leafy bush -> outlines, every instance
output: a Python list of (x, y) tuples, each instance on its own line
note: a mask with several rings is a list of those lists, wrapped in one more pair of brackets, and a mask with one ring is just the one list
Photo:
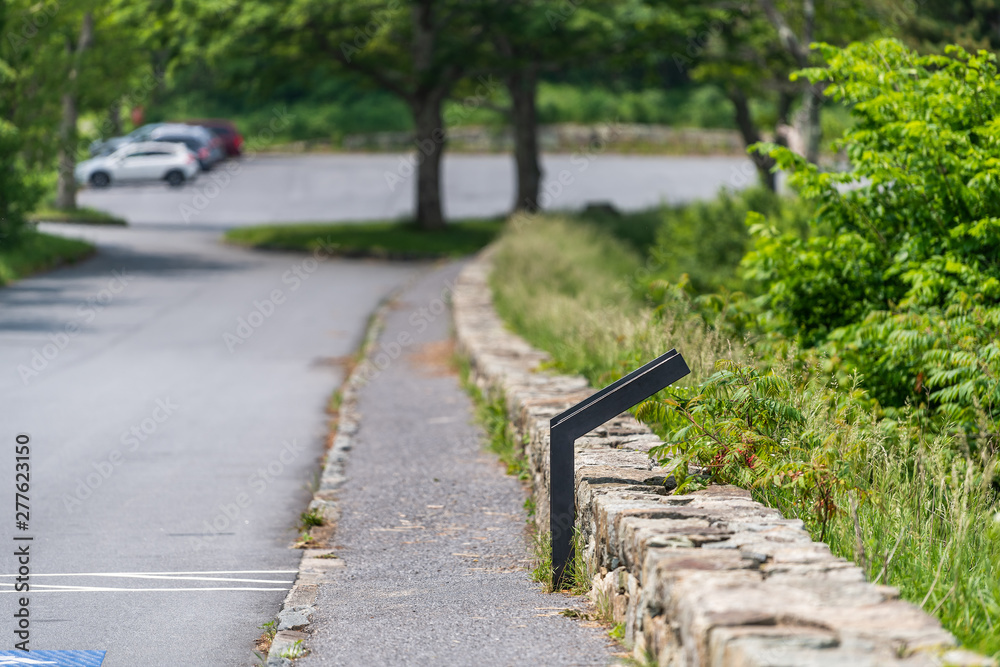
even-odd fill
[(18, 130), (0, 116), (0, 249), (13, 247), (21, 243), (27, 217), (34, 209), (45, 193), (40, 181), (28, 172), (19, 154), (21, 143)]
[(752, 212), (765, 217), (780, 229), (796, 233), (804, 226), (805, 213), (795, 201), (781, 198), (761, 187), (734, 193), (723, 190), (715, 200), (695, 202), (663, 210), (663, 221), (658, 233), (656, 245), (650, 250), (650, 254), (660, 268), (658, 275), (672, 281), (684, 274), (688, 275), (693, 289), (698, 293), (712, 292), (720, 288), (739, 289), (742, 285), (737, 269), (747, 250), (749, 236), (745, 222), (747, 215)]
[(675, 90), (649, 89), (634, 91), (616, 91), (594, 86), (583, 87), (565, 83), (542, 82), (539, 87), (537, 101), (539, 121), (543, 123), (573, 122), (578, 123), (603, 123), (610, 122), (664, 124), (678, 127), (733, 128), (733, 115), (724, 94), (716, 86), (706, 85)]
[(981, 430), (975, 415), (980, 406), (992, 419), (1000, 408), (1000, 351), (995, 344), (1000, 330), (1000, 160), (1000, 86), (995, 55), (983, 52), (973, 55), (951, 46), (947, 56), (919, 56), (892, 39), (837, 48), (824, 44), (819, 48), (830, 66), (803, 71), (814, 82), (828, 81), (827, 94), (851, 105), (856, 124), (837, 144), (846, 150), (853, 168), (843, 173), (822, 172), (785, 148), (764, 144), (756, 149), (771, 153), (801, 195), (818, 206), (807, 238), (778, 232), (753, 214), (755, 245), (745, 262), (745, 276), (762, 288), (763, 327), (795, 338), (804, 345), (821, 345), (835, 368), (860, 370), (872, 395), (895, 416), (908, 402), (973, 432)]

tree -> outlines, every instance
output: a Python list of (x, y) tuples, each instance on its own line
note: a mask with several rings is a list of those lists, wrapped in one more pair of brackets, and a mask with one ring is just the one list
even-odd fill
[(81, 18), (79, 32), (74, 44), (73, 40), (67, 40), (66, 47), (68, 65), (68, 71), (61, 96), (62, 116), (59, 129), (58, 168), (58, 179), (55, 203), (57, 208), (71, 210), (76, 209), (76, 192), (75, 173), (79, 110), (79, 93), (80, 73), (86, 51), (90, 49), (93, 41), (94, 22), (92, 11), (85, 11)]
[(19, 7), (15, 4), (19, 26), (9, 31), (4, 45), (17, 65), (8, 119), (18, 129), (20, 160), (34, 173), (46, 173), (55, 165), (57, 177), (55, 204), (58, 208), (71, 209), (76, 208), (75, 164), (81, 149), (78, 123), (81, 113), (104, 110), (119, 99), (147, 57), (142, 48), (143, 35), (127, 17), (134, 19), (140, 14), (148, 21), (149, 3), (139, 0), (115, 0), (111, 2), (81, 0), (68, 6), (50, 6), (39, 3)]
[(545, 72), (557, 71), (585, 60), (600, 59), (610, 51), (616, 35), (615, 25), (611, 17), (598, 14), (599, 3), (580, 1), (572, 4), (562, 1), (502, 0), (492, 4), (486, 24), (493, 49), (485, 53), (483, 67), (497, 73), (504, 81), (511, 103), (501, 111), (507, 116), (513, 131), (516, 180), (515, 211), (533, 212), (539, 209), (541, 174), (538, 136), (537, 91), (540, 78)]
[[(484, 34), (483, 19), (488, 1), (450, 0), (368, 0), (356, 1), (286, 0), (279, 2), (243, 2), (220, 13), (218, 6), (206, 5), (201, 9), (204, 22), (213, 29), (205, 34), (208, 57), (232, 57), (233, 51), (269, 54), (268, 67), (287, 76), (288, 71), (314, 72), (318, 69), (339, 72), (349, 72), (373, 86), (394, 94), (406, 103), (414, 120), (417, 155), (416, 223), (425, 230), (442, 229), (445, 224), (441, 195), (441, 162), (447, 138), (441, 111), (444, 103), (476, 57)], [(390, 188), (405, 178), (400, 174), (388, 174)]]
[[(870, 35), (878, 28), (881, 4), (853, 0), (836, 4), (813, 0), (757, 0), (753, 3), (724, 0), (720, 3), (678, 2), (671, 0), (647, 0), (651, 9), (678, 18), (682, 36), (670, 40), (664, 55), (689, 74), (692, 80), (716, 85), (724, 91), (732, 106), (734, 122), (747, 147), (763, 139), (765, 126), (778, 143), (787, 143), (781, 129), (787, 126), (797, 98), (802, 100), (803, 115), (806, 120), (807, 155), (814, 161), (818, 157), (820, 98), (807, 80), (790, 80), (791, 72), (810, 63), (809, 43), (816, 38), (840, 45)], [(763, 185), (773, 190), (775, 186), (774, 161), (769, 154), (751, 153), (752, 158)]]
[(941, 53), (947, 44), (956, 44), (971, 51), (981, 49), (1000, 50), (1000, 6), (996, 2), (976, 0), (921, 0), (916, 6), (916, 12), (901, 12), (895, 17), (902, 26), (903, 40), (921, 52)]
[[(810, 49), (815, 31), (816, 13), (815, 0), (802, 0), (801, 23), (801, 35), (797, 35), (785, 17), (772, 0), (759, 0), (762, 9), (775, 30), (782, 45), (794, 59), (798, 68), (806, 68), (810, 63)], [(802, 81), (807, 85), (803, 85), (801, 114), (803, 122), (801, 126), (804, 137), (806, 160), (814, 164), (818, 163), (820, 143), (820, 113), (822, 98), (821, 90), (807, 81)]]

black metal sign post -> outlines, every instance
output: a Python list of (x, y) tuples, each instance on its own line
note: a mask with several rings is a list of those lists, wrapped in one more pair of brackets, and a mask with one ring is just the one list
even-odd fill
[(573, 528), (575, 521), (575, 489), (574, 446), (575, 440), (690, 373), (689, 368), (679, 352), (672, 350), (648, 363), (550, 420), (550, 522), (554, 589), (558, 589), (566, 566), (572, 554)]

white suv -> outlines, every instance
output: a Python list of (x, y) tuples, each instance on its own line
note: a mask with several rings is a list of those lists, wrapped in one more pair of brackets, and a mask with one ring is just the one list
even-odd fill
[(197, 158), (184, 144), (159, 142), (140, 142), (125, 145), (110, 155), (97, 157), (78, 163), (75, 172), (76, 180), (82, 184), (88, 184), (96, 188), (103, 188), (115, 183), (150, 181), (166, 181), (170, 186), (177, 187), (196, 176), (200, 168)]

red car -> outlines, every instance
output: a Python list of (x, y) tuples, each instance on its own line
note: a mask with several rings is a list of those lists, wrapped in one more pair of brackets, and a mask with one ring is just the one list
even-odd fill
[(238, 131), (235, 125), (230, 121), (222, 119), (202, 119), (198, 120), (187, 120), (182, 122), (191, 125), (195, 125), (205, 127), (212, 131), (220, 137), (227, 156), (232, 157), (237, 157), (241, 155), (241, 150), (244, 140)]

